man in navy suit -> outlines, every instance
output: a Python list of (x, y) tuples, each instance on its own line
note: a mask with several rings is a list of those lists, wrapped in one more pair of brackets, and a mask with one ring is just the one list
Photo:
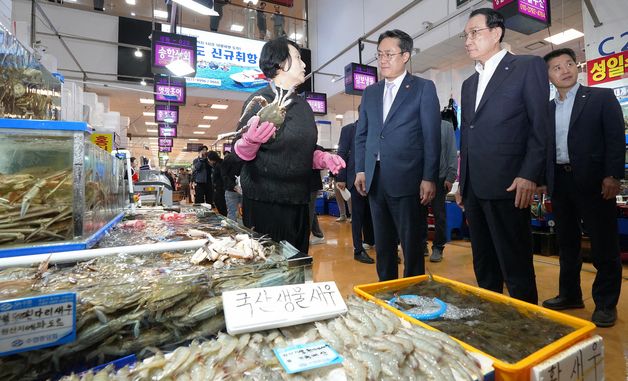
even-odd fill
[(336, 177), (336, 184), (339, 189), (348, 189), (351, 195), (352, 211), (352, 217), (351, 221), (354, 252), (354, 259), (362, 263), (373, 264), (374, 260), (368, 255), (364, 248), (363, 243), (374, 246), (374, 237), (373, 226), (368, 202), (368, 198), (360, 194), (354, 185), (356, 175), (355, 170), (355, 161), (353, 157), (355, 153), (355, 138), (356, 122), (342, 127), (339, 140), (337, 154), (347, 163), (347, 167), (339, 171)]
[(581, 229), (580, 220), (584, 220), (584, 226), (591, 239), (591, 257), (597, 271), (591, 292), (596, 306), (591, 320), (599, 327), (609, 327), (614, 325), (617, 318), (617, 305), (621, 289), (622, 273), (618, 237), (615, 196), (620, 192), (620, 179), (624, 178), (625, 144), (623, 116), (620, 105), (611, 89), (587, 87), (577, 83), (578, 72), (575, 54), (572, 49), (558, 49), (545, 56), (550, 80), (557, 87), (557, 96), (550, 104), (551, 109), (550, 148), (548, 155), (548, 187), (551, 194), (558, 236), (560, 262), (559, 295), (542, 303), (544, 307), (559, 310), (574, 308), (584, 308), (580, 283), (580, 272), (582, 265), (580, 250)]
[(470, 230), (475, 276), (480, 287), (501, 293), (505, 282), (511, 297), (536, 304), (538, 299), (533, 262), (530, 211), (529, 206), (545, 168), (546, 142), (546, 130), (549, 123), (549, 82), (544, 62), (539, 56), (515, 56), (500, 47), (505, 31), (503, 16), (489, 7), (473, 10), (462, 34), (469, 57), (476, 61), (476, 72), (462, 84), (461, 165), (459, 203), (464, 206)]
[(404, 277), (425, 274), (425, 269), (422, 246), (425, 236), (425, 207), (435, 196), (435, 183), (438, 179), (440, 148), (440, 109), (434, 83), (410, 74), (405, 69), (413, 48), (413, 39), (406, 33), (399, 30), (390, 30), (381, 34), (378, 39), (377, 58), (383, 80), (366, 88), (363, 94), (355, 141), (356, 189), (363, 195), (368, 194), (375, 232), (377, 272), (380, 281), (398, 279), (397, 244), (400, 239), (404, 257)]

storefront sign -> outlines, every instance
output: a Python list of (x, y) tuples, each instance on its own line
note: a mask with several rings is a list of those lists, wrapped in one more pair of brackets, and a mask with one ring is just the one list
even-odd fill
[(193, 36), (197, 39), (197, 58), (196, 75), (192, 78), (188, 77), (187, 86), (246, 92), (253, 92), (269, 83), (259, 68), (259, 57), (265, 41), (255, 40), (185, 28), (181, 28), (181, 33), (186, 35)]
[(573, 380), (586, 381), (595, 381), (604, 379), (604, 349), (602, 337), (596, 336), (576, 344), (564, 351), (533, 367), (530, 372), (530, 381), (569, 381)]
[(159, 105), (155, 105), (155, 122), (160, 123), (178, 124), (179, 114), (179, 106)]
[(114, 138), (114, 133), (92, 133), (90, 139), (93, 143), (102, 149), (108, 152), (112, 152), (113, 148)]
[(518, 0), (518, 8), (520, 13), (537, 19), (547, 24), (548, 19), (547, 6), (547, 0)]
[(313, 113), (317, 115), (327, 115), (327, 97), (325, 93), (309, 92), (305, 92), (305, 99), (308, 103), (312, 109)]
[(185, 105), (186, 101), (186, 79), (182, 78), (166, 76), (156, 76), (154, 82), (154, 93), (155, 91), (154, 99), (156, 103), (158, 102), (179, 105)]
[(312, 343), (302, 344), (284, 348), (275, 348), (273, 350), (280, 363), (287, 373), (291, 374), (322, 367), (342, 363), (342, 357), (336, 351), (323, 341), (317, 341)]
[(224, 292), (222, 296), (227, 330), (230, 334), (236, 334), (289, 326), (319, 320), (331, 318), (347, 311), (347, 308), (335, 282), (323, 282), (319, 283), (312, 283), (230, 291)]
[[(197, 54), (196, 49), (197, 45), (197, 41), (196, 37), (184, 35), (163, 32), (154, 30), (152, 33), (152, 69), (153, 73), (158, 74), (171, 75), (172, 73), (166, 66), (173, 62), (180, 60), (192, 67), (196, 69), (196, 60)], [(188, 76), (193, 77), (194, 73)]]
[(528, 35), (532, 34), (544, 29), (551, 24), (550, 9), (548, 4), (549, 0), (493, 0), (493, 9), (497, 10), (504, 16), (506, 28)]
[(172, 147), (173, 145), (173, 138), (159, 138), (158, 143), (159, 146), (166, 147)]
[(365, 88), (377, 82), (377, 68), (373, 66), (363, 65), (355, 63), (351, 63), (345, 67), (345, 93), (352, 95), (361, 95)]
[(199, 152), (202, 147), (203, 147), (203, 143), (187, 143), (186, 150), (186, 151), (191, 152)]
[(624, 51), (616, 54), (595, 59), (587, 62), (587, 79), (589, 85), (594, 85), (621, 79), (627, 76), (628, 70), (628, 51)]
[(158, 127), (158, 136), (161, 137), (169, 137), (176, 138), (177, 136), (177, 129), (176, 125), (163, 124), (159, 124)]
[(493, 8), (494, 10), (498, 10), (503, 7), (516, 0), (493, 0)]
[(76, 293), (61, 293), (56, 294), (0, 301), (0, 356), (6, 355), (69, 343), (76, 339)]

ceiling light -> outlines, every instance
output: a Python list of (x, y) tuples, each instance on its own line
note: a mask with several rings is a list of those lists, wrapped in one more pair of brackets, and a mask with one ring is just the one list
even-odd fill
[(253, 5), (257, 5), (258, 1), (259, 0), (244, 0), (245, 5), (247, 3), (251, 3)]
[(146, 86), (147, 84), (145, 80), (143, 78), (140, 83), (142, 86)]
[(166, 68), (176, 76), (181, 77), (193, 73), (195, 70), (190, 64), (182, 60), (178, 59), (166, 65)]
[(136, 16), (136, 13), (135, 12), (131, 12), (131, 16)]
[(125, 0), (126, 3), (130, 5), (136, 5), (136, 0)]
[(150, 137), (148, 139), (153, 140), (157, 140), (160, 138), (156, 137)]
[(219, 118), (216, 116), (211, 116), (205, 115), (207, 116), (203, 116), (203, 119), (206, 120), (216, 120)]
[(202, 15), (211, 16), (219, 16), (218, 12), (213, 9), (192, 0), (173, 0), (174, 2), (179, 4), (185, 7)]
[(205, 131), (193, 131), (193, 134), (199, 134), (197, 135), (204, 134), (205, 134)]
[(551, 36), (544, 39), (546, 41), (551, 43), (555, 45), (559, 45), (564, 43), (578, 38), (584, 36), (583, 33), (574, 29), (568, 29), (563, 32), (555, 34)]
[(337, 114), (336, 117), (336, 119), (342, 119), (345, 117), (341, 114)]
[(290, 39), (294, 40), (298, 40), (302, 38), (303, 36), (302, 34), (298, 33), (294, 32), (296, 33), (294, 33), (290, 35)]
[(168, 19), (168, 13), (167, 11), (159, 10), (154, 10), (154, 16), (155, 18)]
[(209, 128), (212, 126), (208, 124), (200, 124), (199, 123), (198, 128)]
[(145, 125), (150, 126), (155, 126), (158, 124), (155, 122), (145, 122)]
[(140, 98), (140, 103), (145, 104), (154, 104), (154, 99), (150, 98)]
[(146, 131), (150, 133), (156, 133), (159, 131), (156, 129), (147, 129)]
[(188, 141), (197, 141), (200, 139), (194, 138), (189, 138)]
[(218, 104), (212, 104), (211, 108), (214, 109), (224, 110), (228, 108), (229, 107), (228, 105)]
[(138, 47), (134, 53), (135, 57), (139, 58), (143, 57), (143, 53)]
[(236, 32), (242, 32), (245, 26), (237, 24), (232, 24), (230, 28), (231, 31)]
[(155, 116), (155, 113), (153, 112), (143, 112), (143, 116)]

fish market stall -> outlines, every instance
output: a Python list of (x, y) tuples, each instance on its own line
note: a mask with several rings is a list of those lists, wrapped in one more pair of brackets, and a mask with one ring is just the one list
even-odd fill
[(155, 170), (141, 170), (139, 176), (139, 181), (133, 184), (134, 193), (139, 194), (141, 201), (143, 205), (162, 205), (168, 207), (173, 206), (173, 194), (174, 190), (168, 178), (159, 171)]

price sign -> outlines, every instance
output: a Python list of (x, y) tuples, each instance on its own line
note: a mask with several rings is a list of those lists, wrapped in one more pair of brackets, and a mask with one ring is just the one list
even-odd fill
[(288, 374), (290, 374), (312, 369), (341, 363), (343, 359), (336, 351), (323, 341), (319, 341), (311, 343), (298, 345), (285, 348), (276, 348), (273, 350), (280, 363), (284, 368)]
[(573, 380), (586, 381), (596, 381), (604, 379), (604, 349), (602, 336), (596, 336), (576, 344), (562, 352), (539, 364), (531, 369), (530, 376), (531, 381), (569, 381)]
[(318, 283), (311, 283), (239, 290), (224, 292), (222, 296), (227, 330), (231, 334), (250, 332), (300, 324), (318, 320), (331, 318), (347, 311), (347, 308), (335, 282), (322, 282)]
[(76, 339), (76, 293), (62, 293), (40, 296), (8, 300), (0, 302), (0, 356), (6, 355), (69, 343)]

